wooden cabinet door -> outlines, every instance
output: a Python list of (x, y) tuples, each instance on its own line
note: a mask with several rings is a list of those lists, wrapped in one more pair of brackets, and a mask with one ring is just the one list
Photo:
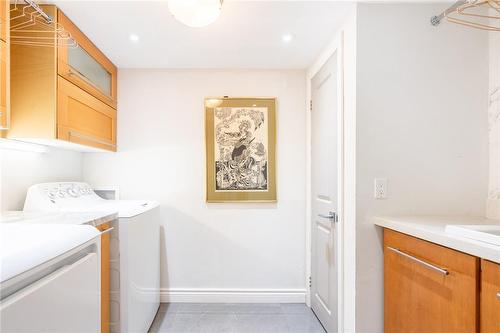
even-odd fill
[(63, 78), (58, 77), (57, 110), (57, 138), (71, 142), (112, 151), (116, 151), (116, 110), (96, 98)]
[[(109, 333), (110, 327), (110, 259), (110, 232), (105, 234), (101, 235), (101, 333)], [(108, 223), (97, 226), (97, 229), (102, 232), (106, 230), (110, 229), (110, 224)]]
[(500, 264), (496, 264), (482, 259), (481, 266), (481, 292), (480, 299), (481, 297), (480, 318), (481, 316), (480, 329), (481, 333), (496, 333), (500, 332)]
[(58, 61), (58, 74), (92, 95), (115, 109), (117, 108), (117, 69), (114, 65), (59, 9), (57, 13), (59, 23), (70, 33), (76, 44), (71, 47), (65, 44), (60, 44), (57, 51)]
[(10, 56), (9, 51), (10, 19), (10, 1), (6, 0), (0, 0), (0, 129), (8, 129), (10, 120), (9, 114), (10, 110), (10, 64), (9, 60)]
[(384, 229), (384, 257), (385, 333), (441, 333), (445, 332), (462, 333), (473, 333), (478, 331), (478, 283), (479, 259), (432, 243), (389, 230)]
[(8, 46), (5, 42), (0, 40), (0, 129), (8, 129), (9, 125), (9, 103), (10, 95), (9, 64), (8, 60), (9, 56), (8, 51)]
[(3, 40), (4, 42), (8, 42), (9, 33), (10, 25), (10, 1), (6, 0), (0, 0), (0, 40)]

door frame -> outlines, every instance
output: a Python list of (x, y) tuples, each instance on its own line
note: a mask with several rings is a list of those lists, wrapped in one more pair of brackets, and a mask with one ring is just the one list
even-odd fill
[(306, 243), (306, 303), (310, 308), (311, 304), (311, 298), (310, 279), (312, 271), (311, 267), (312, 263), (311, 259), (312, 253), (312, 232), (311, 234), (312, 223), (311, 219), (312, 213), (312, 198), (311, 181), (312, 159), (311, 151), (312, 149), (312, 141), (311, 136), (312, 128), (311, 111), (312, 89), (312, 79), (336, 52), (338, 56), (337, 68), (338, 76), (337, 87), (338, 105), (338, 112), (337, 116), (338, 128), (337, 136), (338, 151), (337, 162), (338, 190), (337, 188), (338, 206), (337, 212), (338, 218), (338, 243), (336, 248), (338, 261), (338, 307), (338, 332), (343, 332), (344, 324), (344, 236), (344, 164), (344, 157), (345, 146), (344, 139), (344, 66), (344, 32), (341, 30), (337, 36), (327, 47), (321, 54), (313, 65), (307, 70), (306, 77), (306, 94), (307, 100), (306, 111), (306, 137), (307, 141), (306, 172)]

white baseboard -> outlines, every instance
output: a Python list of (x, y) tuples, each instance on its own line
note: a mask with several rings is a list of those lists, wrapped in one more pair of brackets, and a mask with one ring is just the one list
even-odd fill
[(160, 290), (161, 302), (201, 303), (305, 303), (306, 299), (306, 289), (179, 289), (175, 288), (169, 289), (163, 288)]

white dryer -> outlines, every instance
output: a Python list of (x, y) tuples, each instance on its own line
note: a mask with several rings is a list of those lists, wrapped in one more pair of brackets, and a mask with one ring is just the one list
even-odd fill
[(28, 191), (24, 207), (24, 212), (46, 212), (50, 211), (65, 212), (83, 212), (94, 211), (117, 212), (119, 217), (118, 222), (113, 225), (114, 229), (111, 235), (110, 263), (111, 271), (110, 287), (111, 291), (110, 331), (114, 333), (146, 333), (154, 319), (160, 304), (160, 247), (159, 204), (153, 201), (105, 200), (97, 195), (88, 184), (76, 182), (60, 182), (58, 183), (44, 183), (31, 186)]

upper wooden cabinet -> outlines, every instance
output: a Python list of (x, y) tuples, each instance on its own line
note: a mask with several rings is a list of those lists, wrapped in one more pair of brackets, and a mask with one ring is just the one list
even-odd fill
[(10, 1), (8, 0), (0, 0), (0, 40), (5, 41), (3, 42), (8, 42), (9, 31), (10, 15), (9, 16), (10, 8)]
[(385, 333), (431, 333), (454, 332), (473, 333), (477, 332), (479, 319), (477, 311), (479, 303), (477, 293), (479, 270), (479, 259), (475, 257), (409, 236), (386, 229), (384, 229), (384, 255)]
[[(117, 70), (110, 60), (54, 5), (41, 5), (42, 9), (57, 22), (53, 27), (61, 27), (73, 37), (74, 42), (55, 38), (55, 43), (48, 39), (45, 45), (29, 45), (21, 43), (13, 43), (11, 51), (11, 126), (6, 137), (57, 146), (72, 147), (76, 149), (87, 147), (116, 151), (117, 87)], [(35, 24), (28, 26), (36, 37), (38, 30), (48, 29)], [(11, 30), (13, 40), (25, 38), (20, 32)], [(49, 31), (49, 36), (57, 36), (55, 31)], [(47, 36), (45, 31), (43, 38)]]
[(67, 44), (60, 45), (58, 49), (58, 74), (112, 107), (116, 109), (117, 105), (117, 69), (106, 57), (60, 10), (58, 12), (58, 21), (72, 36), (78, 45), (78, 47), (72, 47)]
[(0, 129), (4, 130), (8, 129), (9, 125), (9, 85), (10, 87), (9, 78), (9, 48), (7, 43), (3, 41), (0, 41)]
[(480, 300), (481, 298), (480, 315), (481, 319), (480, 323), (481, 333), (496, 333), (500, 332), (500, 265), (482, 259), (481, 266), (481, 285)]
[(9, 33), (9, 1), (5, 0), (0, 0), (0, 130), (8, 129), (10, 120), (10, 63), (9, 40), (10, 42)]
[(116, 110), (89, 94), (83, 91), (60, 76), (58, 82), (58, 89), (57, 102), (58, 106), (57, 119), (57, 134), (59, 139), (65, 140), (70, 142), (104, 149), (108, 149), (114, 146), (116, 135)]

